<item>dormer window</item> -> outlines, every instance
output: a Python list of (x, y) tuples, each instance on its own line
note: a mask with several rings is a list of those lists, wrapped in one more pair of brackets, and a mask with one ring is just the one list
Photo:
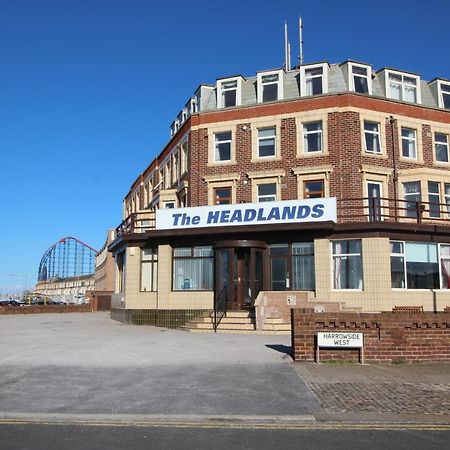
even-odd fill
[(446, 82), (439, 81), (438, 85), (439, 101), (439, 106), (446, 109), (450, 109), (450, 82), (448, 83), (444, 83)]
[(267, 102), (279, 100), (283, 98), (283, 91), (282, 74), (281, 70), (276, 72), (264, 73), (257, 73), (257, 84), (258, 102)]
[(303, 96), (319, 95), (328, 92), (327, 81), (328, 76), (327, 71), (327, 64), (317, 64), (310, 66), (302, 66), (300, 70), (301, 86), (302, 97)]
[(187, 116), (196, 112), (195, 109), (195, 97), (191, 97), (185, 106), (186, 116)]
[(238, 106), (241, 104), (241, 78), (232, 78), (234, 79), (221, 80), (217, 82), (218, 102), (218, 108), (224, 108)]
[(351, 91), (364, 94), (372, 94), (372, 86), (371, 71), (370, 67), (358, 64), (353, 63), (349, 63), (349, 87)]
[(419, 77), (414, 75), (404, 74), (397, 72), (387, 71), (386, 76), (386, 89), (387, 97), (396, 100), (414, 103), (420, 103)]

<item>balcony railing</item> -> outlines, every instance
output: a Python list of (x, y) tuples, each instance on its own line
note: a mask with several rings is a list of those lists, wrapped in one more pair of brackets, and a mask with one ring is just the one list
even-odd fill
[(143, 211), (130, 214), (116, 229), (116, 235), (117, 237), (124, 234), (137, 233), (144, 233), (155, 229), (155, 211)]
[[(363, 197), (357, 198), (337, 199), (337, 223), (365, 222), (394, 222), (428, 224), (441, 224), (450, 225), (450, 201), (448, 204), (410, 200), (395, 200), (391, 198), (373, 198)], [(133, 233), (143, 233), (151, 231), (155, 229), (155, 211), (144, 211), (130, 214), (116, 229), (116, 236)]]
[(372, 222), (385, 221), (389, 222), (422, 223), (434, 224), (443, 222), (450, 225), (450, 203), (427, 202), (415, 200), (395, 200), (391, 198), (368, 197), (360, 198), (338, 199), (337, 202), (338, 222), (342, 223), (371, 221)]

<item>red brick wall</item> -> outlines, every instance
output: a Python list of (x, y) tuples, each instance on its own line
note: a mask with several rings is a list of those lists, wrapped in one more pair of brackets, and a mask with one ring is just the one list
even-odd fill
[[(315, 361), (315, 337), (318, 332), (326, 332), (347, 331), (360, 332), (364, 334), (364, 353), (366, 362), (379, 362), (386, 363), (432, 361), (450, 361), (450, 313), (428, 313), (416, 314), (394, 313), (315, 313), (310, 309), (292, 309), (292, 350), (294, 361)], [(358, 349), (326, 349), (320, 348), (320, 360), (358, 360)]]
[(93, 307), (89, 304), (85, 304), (83, 305), (40, 305), (17, 307), (19, 306), (0, 306), (0, 314), (28, 314), (51, 313), (59, 313), (82, 312), (91, 312)]

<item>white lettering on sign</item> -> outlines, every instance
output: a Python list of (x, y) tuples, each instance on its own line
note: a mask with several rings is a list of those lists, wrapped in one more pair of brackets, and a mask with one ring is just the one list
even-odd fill
[(320, 347), (340, 347), (359, 348), (363, 348), (363, 333), (359, 333), (351, 332), (343, 331), (345, 332), (317, 332), (317, 345)]
[(336, 198), (317, 198), (310, 199), (287, 201), (241, 204), (205, 206), (188, 208), (160, 209), (156, 211), (156, 229), (174, 229), (207, 227), (287, 223), (316, 222), (331, 221), (336, 223)]

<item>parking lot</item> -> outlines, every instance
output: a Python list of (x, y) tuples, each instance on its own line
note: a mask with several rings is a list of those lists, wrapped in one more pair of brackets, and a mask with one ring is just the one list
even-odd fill
[(153, 327), (124, 325), (110, 320), (108, 313), (72, 313), (68, 314), (49, 314), (0, 316), (0, 336), (2, 347), (0, 359), (1, 413), (6, 416), (27, 414), (42, 417), (58, 414), (71, 415), (168, 415), (172, 416), (201, 415), (285, 416), (302, 417), (310, 416), (321, 409), (318, 402), (290, 365), (291, 359), (286, 353), (290, 345), (290, 336), (251, 335), (195, 334)]

